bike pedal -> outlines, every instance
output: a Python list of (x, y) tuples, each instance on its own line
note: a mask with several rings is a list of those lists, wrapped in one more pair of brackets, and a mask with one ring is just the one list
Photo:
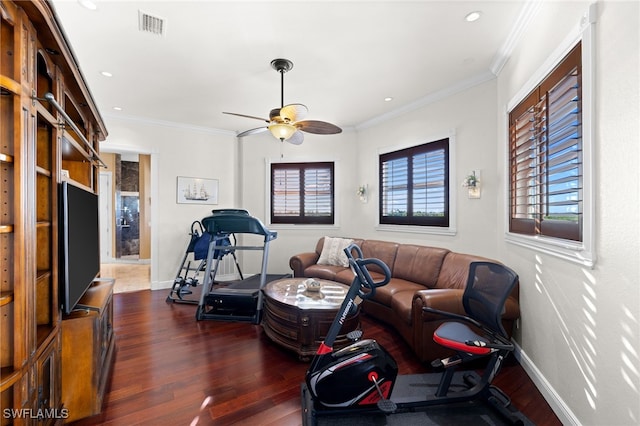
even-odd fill
[(388, 399), (380, 399), (377, 403), (377, 407), (383, 412), (387, 414), (394, 413), (397, 409), (397, 404), (394, 402)]
[(356, 342), (360, 340), (363, 334), (364, 333), (360, 330), (353, 330), (346, 335), (349, 340), (353, 342)]

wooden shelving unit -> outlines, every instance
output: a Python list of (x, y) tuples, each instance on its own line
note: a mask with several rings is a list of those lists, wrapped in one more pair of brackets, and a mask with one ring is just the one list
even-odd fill
[[(106, 130), (74, 57), (49, 2), (42, 0), (29, 1), (0, 1), (0, 191), (1, 195), (0, 207), (0, 407), (22, 413), (11, 418), (0, 416), (0, 425), (58, 424), (65, 421), (62, 388), (62, 326), (63, 318), (59, 304), (58, 185), (62, 178), (62, 169), (69, 171), (69, 180), (97, 194), (99, 141), (107, 136)], [(45, 409), (50, 418), (38, 420), (31, 415)]]

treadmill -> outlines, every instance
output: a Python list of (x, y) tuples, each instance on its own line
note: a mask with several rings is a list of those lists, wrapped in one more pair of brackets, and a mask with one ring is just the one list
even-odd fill
[[(259, 219), (250, 215), (248, 211), (239, 209), (213, 210), (211, 215), (200, 220), (204, 228), (212, 237), (208, 249), (203, 286), (196, 314), (196, 320), (214, 320), (248, 322), (258, 325), (261, 321), (263, 300), (262, 290), (268, 282), (288, 277), (290, 274), (267, 274), (269, 243), (277, 238), (277, 232), (268, 230)], [(260, 273), (243, 279), (221, 283), (215, 280), (222, 254), (229, 249), (228, 238), (232, 233), (237, 237), (243, 234), (251, 234), (263, 237), (261, 245), (233, 245), (233, 251), (262, 251), (261, 269)]]

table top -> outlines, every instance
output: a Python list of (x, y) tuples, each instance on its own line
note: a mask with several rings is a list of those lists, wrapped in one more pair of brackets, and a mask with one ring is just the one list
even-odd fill
[(338, 309), (341, 305), (349, 289), (349, 286), (332, 281), (320, 279), (312, 279), (320, 283), (320, 291), (309, 291), (304, 282), (311, 279), (305, 278), (288, 278), (269, 282), (264, 289), (265, 295), (269, 298), (288, 305), (294, 306), (300, 309)]

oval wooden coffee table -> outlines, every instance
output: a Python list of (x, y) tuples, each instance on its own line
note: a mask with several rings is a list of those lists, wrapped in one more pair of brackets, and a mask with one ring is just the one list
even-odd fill
[[(265, 333), (272, 341), (296, 352), (302, 360), (309, 360), (323, 340), (343, 301), (349, 287), (340, 283), (327, 280), (316, 279), (320, 284), (320, 291), (310, 291), (306, 289), (304, 283), (307, 278), (288, 278), (270, 282), (264, 288), (264, 308), (262, 324)], [(333, 348), (343, 347), (352, 342), (345, 335), (360, 328), (359, 307), (355, 314), (347, 317)]]

